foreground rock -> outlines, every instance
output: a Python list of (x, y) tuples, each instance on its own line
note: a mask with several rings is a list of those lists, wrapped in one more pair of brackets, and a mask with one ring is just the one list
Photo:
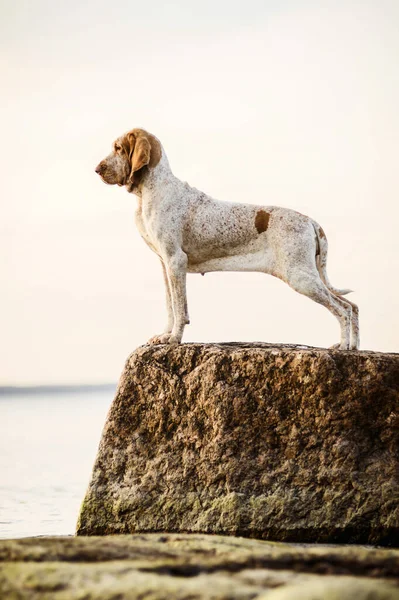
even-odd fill
[(78, 523), (78, 533), (91, 535), (153, 531), (218, 533), (286, 541), (315, 542), (351, 542), (396, 545), (399, 539), (399, 355), (367, 352), (348, 352), (310, 348), (239, 344), (188, 344), (176, 347), (156, 346), (139, 348), (128, 360), (106, 422), (92, 477)]
[(178, 534), (141, 534), (143, 535), (69, 538), (36, 538), (0, 541), (0, 597), (8, 600), (21, 599), (89, 600), (93, 599), (112, 600), (147, 598), (162, 600), (207, 599), (324, 600), (399, 600), (399, 550), (365, 548), (354, 546), (345, 547), (301, 546), (230, 537)]

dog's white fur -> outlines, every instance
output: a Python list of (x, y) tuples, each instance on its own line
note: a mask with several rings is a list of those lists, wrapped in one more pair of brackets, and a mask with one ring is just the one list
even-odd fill
[(257, 271), (270, 274), (281, 279), (298, 292), (325, 306), (339, 321), (341, 329), (340, 349), (358, 349), (359, 343), (358, 307), (341, 296), (351, 291), (335, 289), (329, 282), (326, 271), (327, 241), (322, 228), (313, 220), (293, 210), (274, 206), (261, 206), (217, 201), (174, 176), (163, 148), (158, 139), (142, 129), (134, 129), (116, 140), (112, 152), (97, 166), (96, 171), (106, 183), (122, 185), (138, 196), (136, 222), (139, 232), (147, 244), (160, 258), (164, 275), (168, 316), (168, 322), (164, 333), (153, 337), (149, 342), (155, 344), (163, 343), (174, 344), (180, 343), (185, 325), (189, 322), (186, 295), (186, 274), (216, 271)]

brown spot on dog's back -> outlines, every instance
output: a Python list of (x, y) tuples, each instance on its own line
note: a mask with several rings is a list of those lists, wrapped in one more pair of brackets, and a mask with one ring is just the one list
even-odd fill
[(326, 236), (324, 230), (323, 231), (322, 227), (319, 226), (319, 235), (321, 239), (326, 238)]
[(266, 231), (268, 227), (270, 216), (270, 214), (263, 210), (259, 210), (256, 215), (255, 220), (255, 226), (259, 234), (260, 234)]

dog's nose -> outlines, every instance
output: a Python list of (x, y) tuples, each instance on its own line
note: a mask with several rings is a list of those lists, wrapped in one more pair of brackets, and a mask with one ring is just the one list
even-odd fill
[(103, 165), (101, 163), (95, 168), (95, 172), (98, 174), (100, 174), (103, 169)]

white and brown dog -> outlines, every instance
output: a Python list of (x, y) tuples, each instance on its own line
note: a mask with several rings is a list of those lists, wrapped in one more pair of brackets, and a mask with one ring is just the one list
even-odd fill
[(133, 129), (115, 141), (112, 151), (95, 169), (105, 183), (124, 186), (138, 197), (136, 224), (145, 242), (160, 258), (165, 280), (168, 320), (164, 333), (153, 337), (149, 342), (155, 344), (177, 344), (181, 341), (185, 324), (189, 323), (186, 295), (186, 274), (219, 271), (257, 271), (270, 274), (284, 281), (298, 292), (325, 306), (339, 321), (341, 329), (340, 349), (358, 349), (359, 343), (358, 307), (341, 296), (352, 291), (336, 289), (329, 282), (326, 271), (327, 241), (323, 230), (315, 221), (293, 210), (272, 206), (264, 206), (217, 201), (174, 176), (163, 148), (158, 139), (142, 129)]

